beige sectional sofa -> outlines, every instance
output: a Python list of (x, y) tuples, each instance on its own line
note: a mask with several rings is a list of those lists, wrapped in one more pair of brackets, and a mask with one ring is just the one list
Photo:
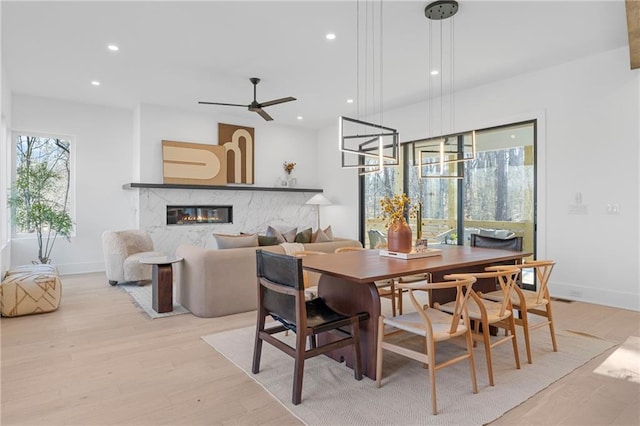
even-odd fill
[[(201, 317), (218, 317), (257, 309), (256, 264), (256, 250), (261, 249), (272, 252), (285, 254), (285, 250), (281, 245), (224, 249), (212, 249), (183, 244), (176, 249), (176, 255), (184, 259), (177, 268), (179, 272), (179, 300), (181, 304), (195, 315)], [(355, 240), (337, 238), (329, 242), (303, 244), (305, 250), (333, 253), (336, 248), (349, 246), (362, 247), (359, 241)]]

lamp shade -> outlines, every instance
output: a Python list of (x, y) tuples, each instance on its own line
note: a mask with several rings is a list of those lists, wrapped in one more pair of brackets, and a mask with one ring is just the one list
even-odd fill
[(330, 205), (332, 204), (329, 199), (326, 198), (322, 193), (318, 193), (308, 200), (305, 204), (312, 205)]

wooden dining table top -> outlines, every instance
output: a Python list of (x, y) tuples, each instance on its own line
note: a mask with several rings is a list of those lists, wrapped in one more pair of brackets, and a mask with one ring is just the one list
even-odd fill
[(433, 247), (441, 250), (441, 255), (412, 259), (402, 259), (384, 256), (380, 255), (378, 249), (350, 251), (319, 256), (304, 256), (303, 261), (304, 269), (361, 283), (365, 283), (397, 277), (422, 273), (452, 270), (495, 262), (515, 261), (529, 256), (533, 253), (489, 248), (448, 245), (440, 245)]

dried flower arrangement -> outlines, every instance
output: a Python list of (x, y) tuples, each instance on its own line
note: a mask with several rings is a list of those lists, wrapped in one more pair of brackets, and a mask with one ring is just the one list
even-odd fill
[(413, 217), (412, 203), (409, 197), (404, 193), (395, 195), (391, 198), (385, 197), (379, 201), (382, 208), (382, 219), (386, 221), (385, 225), (388, 229), (392, 224), (395, 228), (400, 224), (406, 224), (406, 215)]
[(297, 163), (292, 162), (288, 162), (286, 160), (283, 164), (284, 171), (288, 174), (286, 175), (290, 175), (295, 168), (296, 164)]

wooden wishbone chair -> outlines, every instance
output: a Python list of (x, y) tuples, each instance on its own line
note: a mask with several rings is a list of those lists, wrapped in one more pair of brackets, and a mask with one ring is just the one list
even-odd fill
[[(393, 279), (383, 280), (373, 282), (378, 291), (379, 296), (387, 298), (391, 300), (392, 310), (392, 315), (396, 316), (397, 311), (396, 306), (396, 299), (400, 299), (402, 296), (402, 292), (397, 290)], [(341, 253), (351, 251), (357, 251), (368, 250), (360, 247), (341, 247), (336, 249), (335, 248), (335, 253)], [(400, 307), (402, 302), (399, 300)]]
[[(305, 289), (305, 293), (307, 296), (307, 298), (312, 298), (317, 297), (318, 293), (318, 289), (317, 285), (311, 285), (309, 271), (303, 269), (303, 277)], [(302, 250), (300, 251), (296, 251), (291, 253), (292, 256), (299, 257), (303, 257), (313, 255), (323, 255), (328, 254), (320, 251)]]
[[(477, 280), (484, 279), (495, 279), (499, 285), (503, 300), (498, 302), (481, 298), (482, 294), (470, 289), (470, 296), (467, 306), (469, 317), (473, 322), (474, 331), (472, 337), (483, 342), (485, 349), (489, 384), (494, 387), (494, 380), (492, 358), (492, 348), (500, 344), (510, 341), (512, 344), (516, 368), (520, 370), (520, 363), (515, 330), (515, 324), (511, 301), (511, 295), (515, 286), (515, 281), (521, 270), (511, 265), (486, 267), (484, 273), (452, 274), (451, 277), (461, 279), (468, 276), (474, 276)], [(492, 343), (490, 337), (490, 326), (501, 328), (509, 332), (504, 337), (495, 339)], [(454, 301), (440, 305), (433, 306), (445, 312), (453, 313), (455, 308)]]
[[(515, 324), (523, 327), (528, 363), (532, 363), (530, 336), (530, 330), (540, 328), (548, 324), (552, 342), (553, 351), (558, 352), (553, 320), (551, 305), (551, 301), (548, 288), (549, 278), (556, 262), (549, 260), (534, 260), (515, 265), (513, 265), (521, 270), (533, 268), (537, 278), (537, 291), (525, 290), (514, 285), (514, 291), (511, 296), (511, 301), (513, 308), (520, 311), (520, 315), (514, 318)], [(486, 299), (496, 301), (501, 301), (505, 295), (500, 291), (495, 291), (480, 295)], [(540, 322), (533, 324), (529, 322), (529, 314), (537, 315), (546, 318), (546, 321)]]
[[(400, 288), (408, 290), (410, 299), (416, 311), (387, 319), (381, 315), (378, 321), (378, 332), (376, 378), (377, 386), (381, 387), (383, 359), (383, 349), (408, 357), (426, 364), (429, 371), (429, 377), (431, 388), (431, 402), (433, 415), (437, 414), (436, 393), (436, 371), (442, 368), (467, 359), (469, 360), (473, 393), (477, 393), (477, 385), (471, 331), (467, 310), (467, 302), (472, 284), (477, 280), (473, 277), (469, 276), (450, 281), (431, 283), (424, 282), (399, 284)], [(452, 315), (427, 305), (423, 306), (418, 302), (413, 294), (415, 290), (425, 291), (451, 288), (456, 289), (456, 297)], [(449, 340), (456, 337), (463, 337), (466, 341), (467, 353), (437, 364), (435, 358), (436, 343)], [(399, 332), (415, 334), (424, 337), (424, 351), (419, 352), (401, 345), (389, 342), (388, 338), (397, 332), (385, 334), (384, 326), (394, 327)], [(446, 280), (453, 279), (448, 274)]]

